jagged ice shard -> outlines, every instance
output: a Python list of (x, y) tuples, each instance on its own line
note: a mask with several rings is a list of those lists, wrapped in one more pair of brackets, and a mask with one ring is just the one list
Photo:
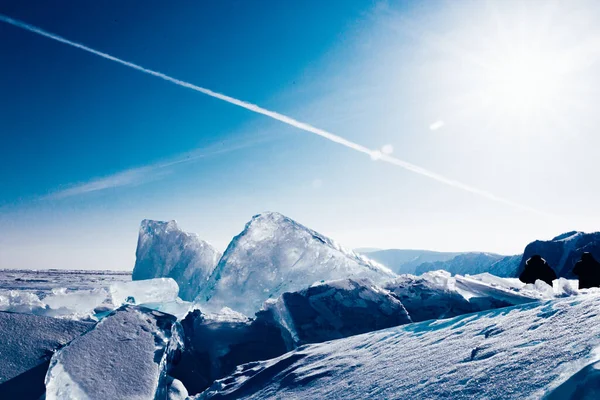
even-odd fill
[(142, 280), (156, 278), (173, 278), (179, 286), (179, 297), (187, 301), (193, 300), (205, 284), (222, 254), (208, 243), (202, 240), (195, 234), (182, 231), (174, 220), (168, 222), (148, 220), (142, 220), (140, 228), (136, 253), (136, 261), (132, 276), (132, 280)]
[(260, 309), (263, 302), (269, 298), (275, 298), (284, 292), (300, 290), (316, 282), (353, 277), (359, 278), (364, 277), (379, 282), (397, 276), (392, 271), (377, 263), (344, 248), (332, 240), (278, 213), (266, 212), (253, 217), (242, 232), (233, 239), (204, 287), (196, 299), (201, 309), (217, 310), (226, 306), (250, 316)]

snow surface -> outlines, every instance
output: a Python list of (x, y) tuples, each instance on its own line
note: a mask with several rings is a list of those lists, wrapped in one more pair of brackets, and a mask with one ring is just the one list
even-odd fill
[(183, 300), (190, 301), (194, 299), (206, 282), (221, 257), (221, 253), (208, 243), (202, 240), (195, 234), (182, 231), (175, 221), (163, 222), (164, 221), (143, 220), (140, 227), (136, 255), (136, 261), (132, 276), (132, 280), (140, 280), (165, 277), (173, 278), (179, 285), (179, 295)]
[(275, 321), (281, 328), (289, 349), (308, 343), (317, 343), (408, 323), (412, 322), (402, 303), (388, 291), (376, 286), (367, 278), (361, 279), (346, 279), (315, 284), (308, 288), (298, 292), (284, 293), (277, 300), (273, 299), (266, 302), (261, 312), (257, 314), (258, 319), (265, 319)]
[(554, 391), (549, 398), (576, 399), (563, 395), (577, 393), (577, 384), (583, 382), (597, 391), (599, 384), (595, 364), (599, 359), (600, 325), (600, 292), (596, 289), (585, 295), (545, 301), (538, 301), (513, 307), (481, 312), (452, 318), (411, 324), (324, 343), (304, 346), (275, 359), (240, 366), (233, 375), (218, 381), (195, 399), (265, 399), (298, 398), (357, 399), (371, 398), (420, 399), (454, 398), (518, 399), (539, 398)]
[(0, 269), (0, 292), (4, 291), (15, 290), (30, 292), (42, 299), (46, 296), (52, 294), (53, 289), (65, 288), (71, 291), (89, 290), (105, 288), (106, 290), (112, 283), (127, 281), (131, 281), (131, 272), (127, 271), (113, 271), (75, 270), (59, 270), (55, 269), (45, 270), (29, 270), (7, 269)]
[(75, 399), (81, 400), (92, 399), (154, 399), (158, 390), (166, 390), (166, 381), (164, 389), (159, 387), (164, 368), (164, 357), (175, 317), (157, 311), (131, 306), (124, 306), (98, 323), (94, 329), (85, 335), (78, 337), (53, 356), (46, 377), (46, 400), (58, 399), (62, 400)]
[(44, 378), (47, 367), (53, 352), (94, 327), (95, 323), (63, 320), (41, 316), (13, 313), (0, 312), (0, 399), (18, 399), (39, 398), (44, 392)]
[(226, 306), (248, 315), (252, 315), (261, 308), (262, 303), (269, 298), (276, 298), (283, 292), (300, 290), (316, 282), (352, 277), (366, 277), (378, 282), (396, 277), (392, 271), (379, 264), (342, 247), (332, 240), (278, 213), (268, 212), (254, 216), (241, 233), (233, 239), (204, 287), (196, 299), (201, 309), (218, 310)]

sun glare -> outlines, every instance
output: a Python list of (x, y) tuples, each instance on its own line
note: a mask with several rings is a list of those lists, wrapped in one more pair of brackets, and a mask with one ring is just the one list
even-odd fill
[(521, 53), (508, 55), (489, 70), (490, 86), (486, 91), (490, 101), (500, 108), (514, 112), (525, 112), (542, 109), (549, 109), (557, 99), (561, 82), (561, 74), (554, 67), (558, 54), (553, 57), (547, 54), (539, 53)]

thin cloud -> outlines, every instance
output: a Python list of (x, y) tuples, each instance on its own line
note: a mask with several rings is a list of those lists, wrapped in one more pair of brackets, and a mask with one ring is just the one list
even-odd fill
[(327, 131), (294, 119), (290, 117), (232, 97), (174, 78), (160, 72), (154, 71), (91, 48), (79, 43), (74, 42), (31, 25), (0, 14), (0, 21), (10, 24), (14, 26), (43, 36), (85, 51), (175, 84), (182, 87), (190, 89), (268, 117), (305, 131), (322, 137), (328, 140), (369, 156), (373, 159), (388, 163), (397, 166), (455, 188), (460, 189), (490, 200), (524, 210), (547, 216), (548, 214), (526, 205), (521, 204), (444, 176), (403, 160), (387, 155), (382, 154), (379, 150), (373, 150)]
[(141, 184), (153, 180), (153, 173), (161, 167), (149, 166), (145, 167), (135, 168), (120, 172), (106, 177), (95, 179), (85, 183), (78, 184), (68, 188), (54, 192), (42, 198), (44, 200), (57, 200), (86, 194), (99, 191), (126, 186)]
[(165, 178), (174, 171), (176, 166), (197, 161), (204, 158), (223, 154), (250, 147), (258, 144), (264, 142), (270, 138), (266, 135), (245, 139), (241, 139), (237, 138), (235, 143), (226, 142), (182, 154), (175, 158), (170, 160), (141, 167), (133, 168), (115, 173), (111, 175), (91, 180), (87, 182), (77, 184), (51, 193), (43, 197), (42, 200), (58, 200), (105, 190), (130, 186), (135, 186)]

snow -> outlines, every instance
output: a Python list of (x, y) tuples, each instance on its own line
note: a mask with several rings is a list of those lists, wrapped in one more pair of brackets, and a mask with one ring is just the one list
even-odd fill
[(106, 289), (113, 283), (125, 281), (131, 281), (131, 271), (113, 271), (75, 270), (58, 270), (54, 269), (46, 270), (30, 270), (8, 269), (0, 269), (0, 291), (16, 290), (30, 292), (42, 299), (46, 296), (51, 294), (53, 289), (66, 288), (70, 291), (89, 290), (98, 289), (102, 288)]
[(143, 220), (140, 227), (136, 255), (136, 261), (132, 276), (132, 280), (140, 280), (165, 277), (173, 278), (179, 285), (179, 295), (183, 300), (190, 301), (194, 299), (206, 282), (221, 256), (221, 253), (208, 243), (202, 240), (195, 234), (182, 231), (175, 221), (163, 222), (164, 221)]
[(38, 296), (32, 293), (14, 290), (4, 292), (0, 292), (0, 311), (16, 312), (20, 313), (41, 314), (45, 311), (45, 304), (40, 300)]
[(305, 346), (274, 359), (240, 366), (233, 375), (217, 381), (196, 399), (230, 398), (243, 399), (316, 398), (341, 399), (389, 398), (517, 399), (539, 398), (554, 391), (550, 398), (577, 398), (578, 385), (585, 382), (590, 389), (598, 390), (597, 366), (600, 337), (600, 294), (597, 290), (586, 295), (543, 301), (446, 319), (411, 324), (319, 344)]
[(566, 399), (589, 400), (594, 400), (600, 398), (600, 362), (592, 362), (573, 375), (566, 381), (546, 396), (546, 400), (562, 400)]
[(269, 212), (254, 216), (241, 233), (233, 239), (204, 287), (196, 299), (201, 309), (210, 311), (228, 307), (247, 315), (253, 315), (267, 298), (275, 298), (284, 292), (300, 290), (316, 282), (353, 277), (366, 277), (378, 282), (395, 277), (393, 272), (379, 264), (344, 248), (332, 240), (278, 213)]
[(44, 378), (46, 370), (53, 352), (94, 327), (95, 323), (64, 320), (34, 315), (0, 312), (0, 368), (0, 399), (36, 399), (44, 394)]
[(176, 379), (172, 379), (169, 385), (167, 397), (167, 400), (186, 400), (188, 397), (188, 392), (182, 382)]
[(118, 306), (124, 303), (129, 303), (134, 304), (172, 302), (178, 298), (179, 288), (177, 282), (171, 278), (156, 278), (154, 279), (149, 279), (136, 281), (117, 283), (110, 286), (110, 294), (113, 304)]
[(62, 399), (114, 399), (118, 398), (137, 399), (154, 399), (157, 390), (167, 390), (158, 386), (164, 373), (161, 368), (175, 318), (170, 315), (147, 309), (129, 306), (124, 306), (96, 325), (95, 329), (75, 339), (53, 356), (46, 377), (46, 400)]
[(299, 292), (285, 293), (276, 300), (271, 300), (266, 302), (262, 311), (257, 315), (258, 319), (264, 318), (275, 322), (280, 326), (287, 340), (288, 348), (293, 348), (307, 343), (316, 343), (412, 322), (401, 302), (389, 292), (374, 285), (369, 279), (346, 279), (316, 284)]

